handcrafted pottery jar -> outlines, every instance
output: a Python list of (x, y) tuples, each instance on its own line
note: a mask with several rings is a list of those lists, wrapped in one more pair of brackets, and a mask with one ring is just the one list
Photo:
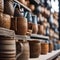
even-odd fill
[(10, 15), (5, 14), (1, 13), (0, 14), (0, 27), (1, 27), (5, 28), (10, 29), (11, 22), (11, 18)]
[(41, 54), (47, 54), (49, 50), (49, 46), (48, 43), (44, 43), (46, 42), (42, 43), (41, 44)]
[(22, 52), (22, 48), (23, 48), (21, 44), (23, 43), (19, 43), (21, 51), (16, 55), (16, 43), (15, 34), (13, 30), (5, 29), (7, 28), (1, 28), (0, 26), (0, 60), (15, 60), (20, 56)]
[(30, 58), (35, 58), (39, 57), (39, 56), (41, 52), (41, 45), (40, 41), (36, 40), (27, 40), (29, 41), (30, 51)]
[(21, 55), (16, 59), (19, 60), (29, 60), (30, 54), (30, 50), (28, 41), (20, 40), (16, 43), (17, 50), (16, 48), (17, 55), (18, 54), (19, 54), (21, 50), (20, 48), (20, 43), (22, 43), (23, 47), (23, 48), (22, 51), (23, 50)]
[(12, 18), (12, 20), (10, 21), (12, 21), (11, 25), (11, 29), (14, 30), (15, 30), (16, 34), (21, 35), (26, 35), (28, 27), (27, 23), (27, 19), (21, 16), (20, 17)]
[(7, 0), (5, 0), (4, 5), (4, 13), (7, 14), (11, 15), (12, 17), (14, 14), (14, 12), (13, 1)]
[(35, 5), (31, 4), (30, 3), (29, 7), (31, 10), (32, 11), (36, 10), (35, 9)]
[(38, 25), (38, 34), (44, 35), (45, 30), (44, 32), (44, 26), (39, 24)]

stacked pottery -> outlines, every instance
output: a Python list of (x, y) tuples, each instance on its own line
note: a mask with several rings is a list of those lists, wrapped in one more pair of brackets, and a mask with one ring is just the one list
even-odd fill
[(41, 23), (41, 26), (39, 23), (38, 28), (38, 34), (44, 35), (45, 33), (44, 27)]
[(36, 40), (29, 40), (30, 52), (30, 58), (38, 58), (41, 52), (41, 46), (40, 41)]
[(22, 44), (23, 49), (22, 47), (22, 52), (21, 55), (16, 59), (19, 60), (29, 60), (30, 54), (29, 47), (29, 43), (27, 41), (23, 40), (19, 40), (16, 44), (17, 49), (16, 50), (16, 51), (18, 55), (20, 51), (21, 53), (20, 44), (21, 42)]
[(16, 45), (14, 37), (15, 33), (14, 35), (14, 31), (3, 28), (0, 28), (0, 60), (16, 60)]
[(11, 18), (10, 15), (5, 14), (1, 13), (0, 14), (0, 27), (1, 27), (5, 28), (10, 29), (11, 22)]
[(16, 55), (16, 43), (15, 34), (13, 30), (11, 30), (3, 28), (0, 27), (0, 60), (15, 60), (20, 56), (22, 52), (22, 48), (23, 48), (21, 44), (20, 42), (20, 44), (21, 48), (20, 46), (21, 51)]

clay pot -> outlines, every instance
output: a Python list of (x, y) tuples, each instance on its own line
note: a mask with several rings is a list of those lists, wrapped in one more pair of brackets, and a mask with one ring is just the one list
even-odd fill
[(49, 36), (52, 37), (54, 36), (54, 32), (51, 28), (49, 31), (49, 34), (50, 32)]
[(2, 36), (0, 34), (0, 59), (3, 60), (13, 60), (11, 59), (16, 60), (16, 48), (15, 45), (16, 47), (15, 40), (13, 37)]
[(17, 50), (16, 48), (17, 55), (19, 53), (21, 49), (20, 49), (19, 45), (20, 47), (19, 43), (22, 43), (23, 45), (23, 53), (19, 56), (17, 60), (29, 60), (30, 54), (29, 50), (30, 52), (29, 47), (29, 43), (26, 41), (21, 40), (16, 43), (17, 45), (16, 44)]
[(3, 12), (4, 10), (4, 0), (0, 0), (0, 12)]
[(37, 34), (38, 30), (38, 24), (32, 24), (32, 32), (33, 34)]
[(38, 34), (40, 34), (44, 35), (44, 26), (39, 24), (38, 27)]
[(10, 16), (6, 14), (0, 13), (0, 27), (1, 27), (5, 28), (10, 29), (11, 19), (10, 20), (11, 17)]
[(9, 0), (6, 0), (4, 3), (4, 13), (7, 14), (11, 15), (12, 17), (14, 15), (14, 11), (13, 2)]
[(49, 52), (53, 52), (51, 51), (55, 48), (53, 48), (53, 43), (51, 41), (49, 44)]
[(29, 7), (33, 12), (35, 9), (35, 5), (31, 4), (30, 3)]
[(36, 40), (29, 40), (30, 52), (30, 58), (35, 58), (39, 57), (41, 50), (41, 46), (40, 41)]
[(49, 50), (49, 46), (48, 43), (41, 43), (41, 54), (47, 54)]
[(20, 47), (18, 47), (22, 50), (16, 55), (16, 44), (15, 35), (14, 31), (8, 29), (2, 28), (0, 28), (0, 59), (3, 60), (15, 60), (21, 55), (23, 47), (22, 48), (22, 43), (19, 43)]
[(12, 20), (10, 21), (12, 21), (11, 25), (11, 29), (15, 30), (16, 34), (21, 35), (26, 35), (28, 27), (26, 26), (28, 26), (27, 23), (27, 19), (23, 17), (18, 17), (16, 18), (12, 18)]

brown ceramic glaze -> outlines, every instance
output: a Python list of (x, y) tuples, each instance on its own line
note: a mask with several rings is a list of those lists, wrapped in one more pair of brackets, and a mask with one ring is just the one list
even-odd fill
[(53, 48), (53, 43), (49, 43), (49, 52), (52, 52)]
[(30, 52), (30, 58), (35, 58), (39, 57), (41, 50), (41, 46), (40, 41), (36, 40), (30, 40), (32, 41), (29, 40)]
[(4, 60), (16, 60), (16, 48), (15, 39), (11, 37), (1, 36), (0, 37), (0, 59), (2, 60), (6, 59)]
[(4, 2), (4, 13), (8, 14), (12, 16), (14, 15), (14, 11), (13, 2), (8, 0), (5, 1), (7, 2)]
[(0, 13), (0, 27), (6, 28), (10, 29), (11, 19), (10, 20), (11, 17), (10, 16), (6, 14)]
[(12, 21), (11, 25), (11, 29), (15, 30), (16, 34), (22, 35), (26, 35), (27, 31), (28, 26), (27, 28), (28, 24), (27, 26), (27, 19), (23, 17), (18, 17), (16, 18), (12, 18), (12, 20), (10, 21)]
[(48, 43), (41, 43), (41, 54), (47, 54), (49, 50), (49, 46)]
[(44, 35), (45, 31), (44, 30), (44, 26), (39, 24), (38, 27), (38, 34), (40, 34)]

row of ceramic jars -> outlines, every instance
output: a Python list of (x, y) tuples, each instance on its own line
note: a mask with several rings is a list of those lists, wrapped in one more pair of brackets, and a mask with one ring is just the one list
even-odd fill
[[(49, 42), (51, 43), (41, 42), (38, 40), (37, 40), (31, 39), (33, 40), (23, 41), (25, 40), (20, 40), (18, 41), (16, 46), (17, 48), (16, 52), (17, 51), (18, 54), (20, 51), (19, 47), (20, 49), (20, 44), (18, 43), (22, 43), (23, 45), (23, 52), (17, 60), (28, 60), (30, 58), (28, 57), (33, 58), (38, 58), (40, 54), (47, 54), (48, 52), (52, 52), (53, 48), (53, 43)], [(28, 48), (27, 49), (27, 47), (28, 47)], [(22, 59), (22, 57), (23, 57), (23, 58)]]
[(30, 55), (31, 53), (30, 57), (33, 58), (39, 57), (40, 54), (47, 54), (48, 52), (52, 52), (53, 48), (53, 42), (49, 41), (49, 43), (45, 42), (41, 42), (38, 40), (29, 40), (30, 50)]
[(49, 17), (50, 15), (50, 11), (46, 8), (42, 6), (37, 6), (36, 9), (37, 14), (39, 14), (39, 12), (45, 17)]
[[(32, 33), (37, 34), (37, 33), (42, 34), (43, 34), (47, 31), (44, 31), (44, 30), (46, 26), (44, 25), (46, 24), (45, 21), (42, 25), (38, 24), (37, 23), (35, 15), (31, 17), (33, 18), (33, 23), (29, 22), (28, 23), (26, 18), (22, 16), (18, 17), (16, 17), (10, 18), (12, 17), (6, 14), (0, 13), (0, 27), (2, 27), (10, 29), (10, 28), (16, 32), (16, 34), (25, 35), (26, 35), (27, 31), (31, 29), (32, 31)], [(23, 31), (22, 32), (22, 30), (23, 30)]]
[(12, 17), (14, 14), (14, 9), (13, 4), (13, 0), (0, 0), (0, 12), (11, 15)]

